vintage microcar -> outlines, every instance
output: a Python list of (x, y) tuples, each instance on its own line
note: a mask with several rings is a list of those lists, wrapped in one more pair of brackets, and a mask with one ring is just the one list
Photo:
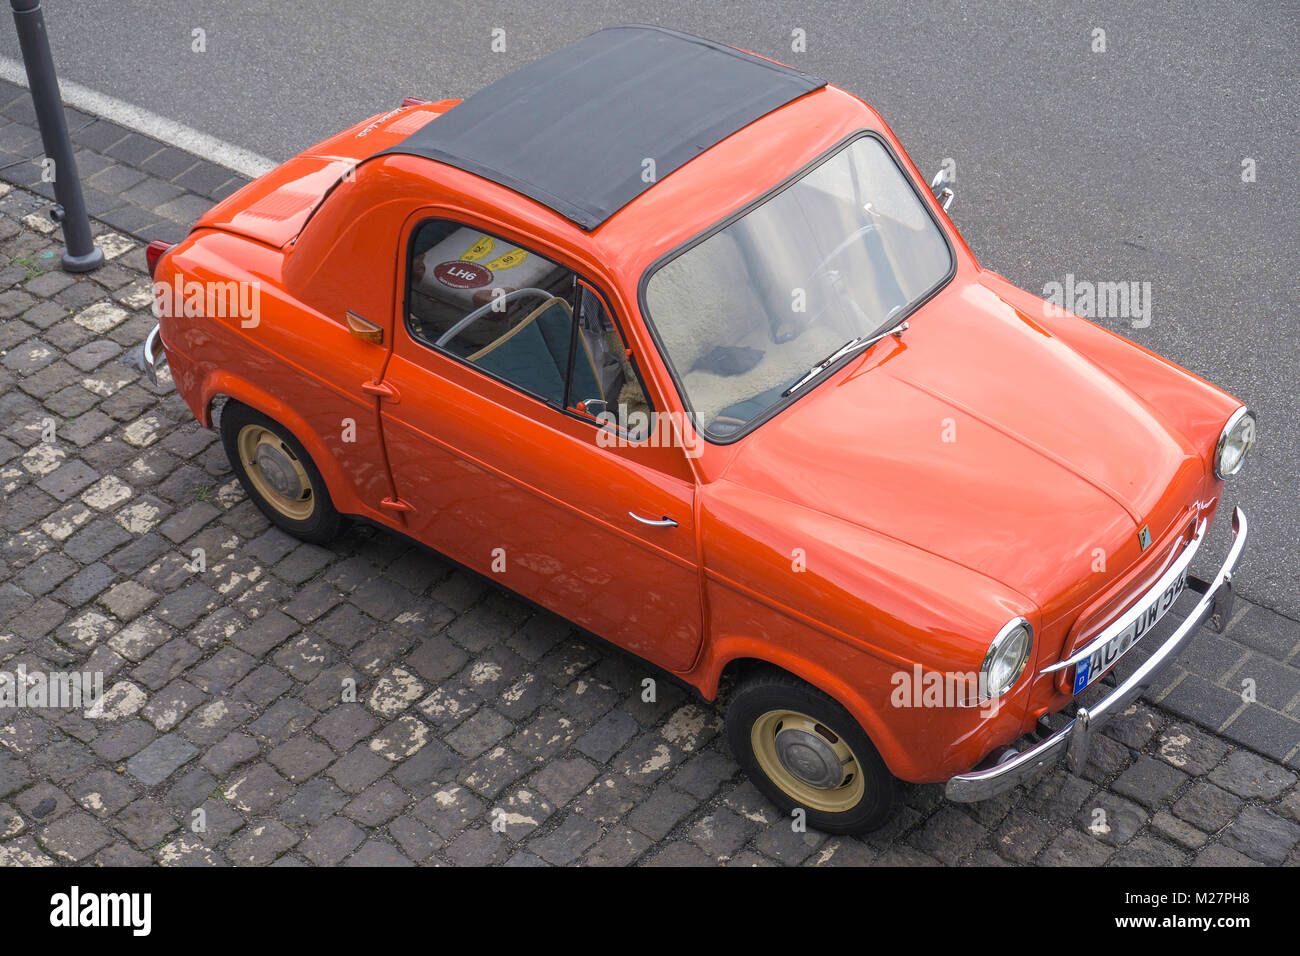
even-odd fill
[[(1227, 559), (1205, 582), (1188, 574), (1223, 493), (1255, 440), (1255, 417), (1241, 402), (1191, 373), (982, 269), (945, 212), (953, 194), (941, 175), (928, 185), (880, 116), (855, 96), (766, 58), (657, 27), (623, 26), (598, 32), (513, 73), (463, 101), (411, 101), (322, 142), (217, 204), (179, 245), (151, 244), (161, 322), (143, 348), (150, 369), (167, 360), (179, 394), (207, 428), (220, 398), (219, 428), (235, 474), (273, 523), (307, 541), (325, 541), (348, 515), (405, 534), (669, 672), (712, 701), (727, 678), (727, 735), (740, 763), (770, 800), (826, 832), (870, 830), (889, 818), (903, 781), (944, 782), (950, 799), (973, 802), (1015, 787), (1061, 758), (1081, 768), (1096, 728), (1135, 700), (1206, 621), (1222, 627), (1247, 526), (1237, 510)], [(1094, 688), (1188, 588), (1201, 592), (1195, 607), (1123, 682)]]

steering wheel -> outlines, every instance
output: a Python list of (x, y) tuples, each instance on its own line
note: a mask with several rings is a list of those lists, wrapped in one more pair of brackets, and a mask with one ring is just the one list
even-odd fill
[(794, 340), (819, 321), (834, 303), (845, 305), (854, 311), (855, 324), (860, 328), (873, 325), (844, 286), (846, 277), (832, 266), (845, 252), (854, 247), (877, 228), (874, 223), (867, 223), (845, 238), (813, 267), (802, 285), (819, 290), (814, 299), (822, 304), (815, 312), (799, 314), (793, 313), (791, 317), (778, 325), (774, 324), (772, 335), (773, 341), (778, 344)]
[(490, 312), (495, 311), (500, 312), (513, 300), (526, 295), (539, 296), (546, 299), (553, 298), (552, 293), (533, 287), (525, 287), (504, 294), (473, 310), (458, 321), (435, 341), (436, 346), (443, 347), (468, 327)]

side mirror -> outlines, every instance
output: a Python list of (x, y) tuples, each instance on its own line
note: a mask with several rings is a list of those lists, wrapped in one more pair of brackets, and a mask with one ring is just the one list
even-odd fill
[(953, 201), (954, 192), (950, 185), (954, 179), (946, 166), (940, 169), (931, 180), (930, 189), (945, 211), (949, 209)]

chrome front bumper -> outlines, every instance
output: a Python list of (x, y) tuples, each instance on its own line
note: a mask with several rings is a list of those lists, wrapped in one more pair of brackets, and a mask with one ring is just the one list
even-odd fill
[(1247, 534), (1247, 523), (1244, 513), (1237, 507), (1232, 516), (1233, 542), (1226, 560), (1214, 578), (1207, 583), (1188, 577), (1189, 589), (1203, 592), (1196, 606), (1159, 648), (1110, 694), (1090, 708), (1080, 707), (1069, 724), (1033, 746), (989, 768), (955, 776), (946, 783), (945, 793), (949, 799), (958, 802), (973, 802), (985, 800), (1019, 785), (1064, 756), (1072, 772), (1079, 773), (1086, 764), (1092, 735), (1112, 717), (1126, 708), (1151, 688), (1156, 678), (1189, 642), (1198, 629), (1208, 620), (1220, 631), (1228, 623), (1232, 601), (1231, 576), (1243, 550)]
[(144, 367), (154, 385), (158, 385), (158, 369), (168, 361), (163, 341), (161, 337), (159, 325), (155, 325), (147, 337), (142, 347), (142, 358)]

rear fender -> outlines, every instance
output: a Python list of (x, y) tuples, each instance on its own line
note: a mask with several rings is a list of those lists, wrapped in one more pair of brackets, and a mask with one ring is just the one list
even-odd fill
[(241, 378), (219, 369), (213, 369), (205, 376), (200, 390), (197, 414), (204, 427), (213, 427), (212, 408), (214, 400), (222, 395), (246, 405), (268, 416), (288, 429), (307, 451), (322, 477), (335, 507), (342, 513), (364, 515), (386, 525), (392, 523), (387, 515), (365, 505), (353, 481), (344, 473), (319, 437), (303, 418), (289, 406), (274, 396)]

